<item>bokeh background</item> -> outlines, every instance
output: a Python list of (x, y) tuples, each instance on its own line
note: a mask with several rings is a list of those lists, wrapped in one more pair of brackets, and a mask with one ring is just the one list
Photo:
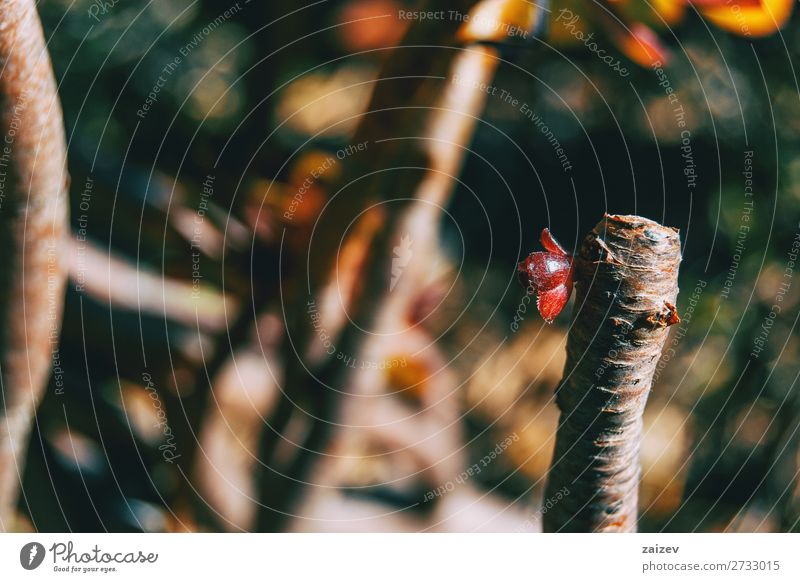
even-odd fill
[[(665, 26), (652, 15), (660, 3), (630, 3), (656, 31), (669, 57), (660, 76), (597, 28), (597, 43), (629, 70), (622, 77), (573, 35), (498, 47), (500, 61), (466, 156), (456, 189), (441, 218), (436, 255), (409, 259), (429, 261), (430, 278), (417, 297), (425, 340), (392, 346), (391, 364), (369, 376), (371, 398), (339, 398), (349, 388), (286, 396), (286, 370), (304, 359), (301, 348), (287, 348), (287, 330), (302, 329), (319, 341), (312, 319), (301, 321), (286, 306), (303, 293), (309, 239), (347, 171), (349, 154), (306, 184), (309, 174), (352, 144), (382, 67), (413, 22), (397, 15), (414, 7), (399, 0), (325, 0), (313, 3), (212, 0), (100, 3), (83, 0), (44, 0), (38, 4), (59, 85), (68, 138), (73, 243), (60, 361), (40, 410), (28, 454), (19, 508), (21, 527), (46, 531), (294, 530), (298, 531), (537, 531), (558, 414), (552, 395), (562, 374), (570, 307), (550, 326), (544, 325), (515, 278), (516, 263), (538, 246), (537, 235), (545, 225), (570, 249), (607, 213), (641, 215), (680, 229), (683, 248), (678, 309), (685, 321), (673, 327), (646, 411), (639, 527), (643, 531), (797, 531), (800, 517), (800, 404), (797, 321), (800, 286), (795, 262), (800, 231), (800, 105), (796, 67), (800, 42), (797, 10), (781, 31), (765, 38), (745, 37), (714, 26), (691, 6)], [(566, 170), (545, 130), (498, 95), (501, 88), (536, 113), (565, 151), (570, 167)], [(567, 7), (592, 31), (591, 2), (551, 0), (550, 14)], [(302, 188), (302, 200), (290, 221), (285, 214)], [(680, 100), (675, 104), (665, 92), (664, 78)], [(419, 75), (429, 74), (429, 62), (418, 60)], [(430, 48), (433, 59), (452, 48)]]

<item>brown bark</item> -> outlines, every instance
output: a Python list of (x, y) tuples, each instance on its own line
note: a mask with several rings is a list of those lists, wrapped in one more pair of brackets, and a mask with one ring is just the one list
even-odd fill
[(66, 274), (65, 245), (68, 228), (66, 190), (67, 177), (64, 132), (54, 76), (33, 0), (5, 0), (0, 11), (0, 196), (0, 247), (4, 252), (0, 275), (0, 375), (2, 395), (0, 406), (0, 530), (10, 530), (32, 420), (46, 384), (52, 363), (58, 356), (58, 339)]
[(554, 456), (544, 498), (554, 504), (543, 516), (544, 531), (601, 532), (628, 532), (636, 530), (638, 485), (640, 473), (638, 456), (642, 429), (642, 417), (655, 369), (668, 333), (668, 326), (679, 321), (674, 307), (678, 291), (678, 269), (681, 257), (678, 231), (641, 217), (606, 215), (584, 240), (576, 256), (576, 313), (568, 336), (565, 372), (557, 393), (557, 403), (561, 412)]

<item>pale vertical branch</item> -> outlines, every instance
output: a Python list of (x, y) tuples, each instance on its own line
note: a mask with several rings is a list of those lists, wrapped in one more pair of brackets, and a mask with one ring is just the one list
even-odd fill
[(61, 111), (51, 64), (34, 0), (4, 0), (0, 8), (0, 166), (0, 247), (3, 253), (0, 274), (0, 376), (2, 395), (0, 406), (0, 529), (7, 530), (11, 528), (32, 420), (47, 383), (49, 371), (57, 353), (66, 271), (65, 249), (68, 226), (66, 151)]
[(611, 216), (607, 215), (584, 240), (576, 256), (576, 313), (568, 336), (565, 372), (557, 393), (557, 402), (561, 413), (554, 455), (544, 499), (560, 499), (544, 516), (544, 531), (611, 532), (636, 531), (638, 488), (640, 472), (639, 455), (643, 413), (655, 369), (668, 333), (668, 326), (679, 321), (674, 307), (678, 291), (678, 269), (681, 258), (679, 234), (676, 230), (637, 216)]

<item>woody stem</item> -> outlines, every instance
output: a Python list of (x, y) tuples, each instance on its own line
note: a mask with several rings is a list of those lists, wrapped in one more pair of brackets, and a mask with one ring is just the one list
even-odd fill
[(10, 0), (3, 3), (0, 15), (0, 132), (3, 136), (0, 159), (3, 181), (0, 190), (0, 246), (3, 250), (3, 261), (0, 265), (0, 441), (0, 531), (10, 529), (34, 413), (43, 394), (52, 362), (58, 362), (58, 342), (64, 285), (66, 280), (65, 239), (68, 230), (66, 188), (66, 146), (56, 86), (40, 23), (33, 0)]
[(679, 236), (676, 230), (637, 216), (612, 216), (606, 215), (585, 238), (576, 256), (576, 310), (567, 343), (567, 359), (563, 377), (557, 392), (557, 403), (561, 412), (554, 453), (544, 500), (561, 496), (543, 516), (544, 531), (553, 532), (628, 532), (636, 530), (638, 490), (640, 467), (638, 457), (642, 431), (642, 417), (654, 374), (670, 325), (679, 321), (674, 306), (678, 291), (678, 268), (681, 257)]

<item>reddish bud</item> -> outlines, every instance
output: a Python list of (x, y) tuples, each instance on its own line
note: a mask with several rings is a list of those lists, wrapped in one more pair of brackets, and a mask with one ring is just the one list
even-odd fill
[(521, 282), (529, 289), (529, 293), (535, 293), (537, 297), (537, 307), (542, 318), (549, 324), (561, 312), (571, 296), (573, 285), (573, 259), (554, 238), (546, 227), (542, 232), (540, 237), (541, 243), (547, 252), (534, 252), (518, 265), (518, 272)]

